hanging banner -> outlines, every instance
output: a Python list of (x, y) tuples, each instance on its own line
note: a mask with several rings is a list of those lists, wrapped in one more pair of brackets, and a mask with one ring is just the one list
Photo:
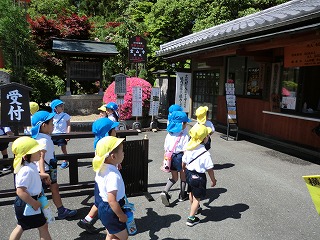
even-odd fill
[(132, 100), (132, 116), (137, 116), (135, 117), (142, 116), (142, 88), (140, 87), (133, 87)]
[(160, 88), (156, 87), (153, 87), (151, 91), (150, 106), (149, 115), (152, 116), (158, 116), (159, 107), (160, 93)]
[(303, 176), (303, 178), (305, 181), (310, 194), (312, 200), (319, 215), (320, 215), (320, 175), (311, 175), (309, 176)]
[(190, 104), (191, 86), (191, 73), (176, 72), (176, 89), (175, 104), (177, 104), (181, 106), (185, 112), (189, 112), (190, 108)]

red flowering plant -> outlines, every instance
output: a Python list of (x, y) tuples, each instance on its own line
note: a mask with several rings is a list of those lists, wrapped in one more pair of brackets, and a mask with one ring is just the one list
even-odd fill
[[(150, 102), (151, 90), (152, 86), (150, 83), (143, 79), (135, 77), (129, 77), (131, 78), (126, 78), (126, 87), (127, 91), (124, 97), (124, 103), (119, 106), (119, 110), (120, 119), (122, 120), (126, 120), (132, 118), (132, 97), (133, 87), (141, 87), (142, 89), (142, 111), (143, 117), (148, 116), (150, 106)], [(112, 82), (106, 90), (104, 94), (103, 101), (106, 104), (110, 102), (116, 102), (117, 97), (115, 93), (115, 82)]]

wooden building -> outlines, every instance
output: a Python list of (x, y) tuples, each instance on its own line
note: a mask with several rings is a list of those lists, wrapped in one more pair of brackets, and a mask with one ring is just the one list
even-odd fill
[(234, 81), (237, 109), (237, 117), (239, 129), (252, 133), (291, 143), (320, 152), (320, 135), (316, 135), (318, 129), (320, 133), (320, 6), (319, 1), (302, 0), (295, 0), (201, 31), (161, 45), (157, 55), (173, 63), (188, 59), (192, 61), (192, 92), (191, 96), (192, 104), (190, 112), (194, 118), (195, 110), (199, 105), (207, 105), (210, 109), (211, 118), (215, 123), (227, 124), (227, 116), (225, 92), (225, 83)]

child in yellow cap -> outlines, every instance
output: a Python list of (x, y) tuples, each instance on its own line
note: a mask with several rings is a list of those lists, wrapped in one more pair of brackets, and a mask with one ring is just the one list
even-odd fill
[[(99, 140), (96, 147), (96, 154), (93, 160), (93, 169), (96, 173), (95, 182), (97, 183), (101, 200), (98, 204), (98, 216), (102, 223), (106, 227), (107, 233), (107, 239), (119, 239), (123, 240), (128, 238), (128, 234), (126, 227), (127, 216), (123, 211), (121, 207), (125, 204), (125, 186), (120, 172), (116, 166), (124, 160), (123, 143), (123, 139), (112, 136), (108, 136)], [(95, 196), (95, 200), (99, 198)]]
[(14, 205), (17, 222), (18, 222), (16, 227), (12, 232), (9, 239), (20, 239), (24, 230), (38, 228), (40, 239), (51, 239), (48, 229), (48, 225), (43, 213), (40, 208), (42, 204), (37, 199), (40, 195), (42, 191), (42, 185), (41, 178), (49, 184), (50, 184), (50, 178), (48, 174), (44, 173), (39, 175), (36, 164), (35, 162), (39, 160), (42, 147), (37, 141), (29, 137), (25, 136), (15, 140), (12, 145), (12, 151), (15, 155), (13, 166), (15, 175), (15, 183), (17, 196), (14, 202)]
[(207, 143), (205, 145), (206, 150), (209, 150), (211, 147), (211, 140), (210, 136), (214, 133), (215, 129), (215, 128), (212, 122), (207, 119), (208, 111), (208, 107), (206, 106), (201, 106), (196, 110), (197, 122), (195, 125), (197, 124), (201, 124), (207, 127), (211, 128), (212, 131), (211, 132), (208, 139)]
[(187, 144), (185, 152), (182, 159), (182, 167), (185, 171), (186, 176), (186, 180), (188, 184), (189, 199), (191, 204), (190, 214), (187, 220), (186, 224), (189, 226), (193, 226), (199, 223), (200, 219), (195, 216), (200, 206), (200, 201), (202, 197), (205, 197), (206, 193), (206, 171), (211, 179), (211, 187), (214, 187), (216, 185), (216, 181), (213, 168), (214, 166), (210, 153), (205, 149), (205, 145), (208, 140), (210, 134), (212, 129), (204, 126), (204, 125), (199, 124), (195, 125), (190, 129), (189, 134), (191, 138)]
[[(30, 112), (30, 120), (34, 114), (38, 111), (39, 111), (39, 107), (38, 103), (34, 102), (29, 102)], [(24, 134), (27, 135), (31, 135), (31, 126), (28, 126), (24, 127)]]

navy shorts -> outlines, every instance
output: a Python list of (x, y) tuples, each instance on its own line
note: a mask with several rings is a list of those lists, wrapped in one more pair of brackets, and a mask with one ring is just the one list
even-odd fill
[(180, 172), (182, 169), (182, 160), (183, 152), (179, 152), (181, 153), (174, 153), (172, 154), (171, 165), (170, 170), (172, 171), (176, 171)]
[(206, 181), (207, 183), (206, 174), (204, 173), (199, 173), (195, 171), (191, 171), (187, 169), (186, 170), (186, 181), (188, 185), (188, 187), (187, 191), (192, 193), (194, 197), (199, 198), (204, 198), (206, 195)]
[(94, 204), (97, 208), (99, 207), (99, 203), (102, 202), (102, 199), (100, 195), (99, 194), (99, 190), (98, 185), (95, 181), (94, 188)]
[[(14, 206), (17, 222), (18, 220), (18, 225), (20, 225), (21, 226), (23, 230), (33, 229), (34, 228), (38, 228), (46, 224), (46, 219), (42, 211), (41, 212), (40, 214), (29, 216), (24, 216), (23, 214), (26, 204), (21, 198), (17, 196), (14, 202)], [(33, 196), (34, 199), (37, 199), (37, 196)]]
[(67, 141), (64, 139), (54, 139), (56, 140), (52, 140), (54, 144), (54, 145), (58, 145), (59, 147), (62, 146), (67, 145)]
[[(118, 217), (113, 211), (108, 202), (101, 201), (99, 204), (98, 211), (98, 216), (102, 223), (106, 228), (110, 234), (115, 234), (120, 232), (126, 229), (126, 223), (120, 222)], [(124, 198), (120, 200), (119, 203), (121, 207), (125, 204), (125, 202)]]
[(8, 148), (9, 144), (10, 143), (1, 143), (0, 146), (0, 151), (2, 151)]

